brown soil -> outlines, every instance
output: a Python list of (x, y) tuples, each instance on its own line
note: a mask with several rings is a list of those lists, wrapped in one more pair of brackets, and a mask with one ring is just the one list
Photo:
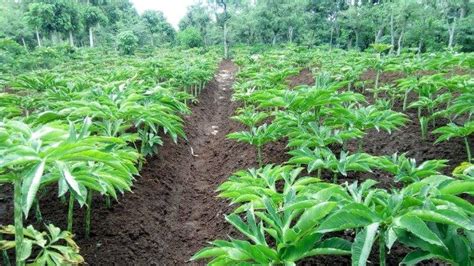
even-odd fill
[(293, 88), (297, 86), (304, 85), (314, 85), (315, 82), (312, 71), (310, 69), (306, 68), (302, 70), (301, 70), (299, 74), (291, 77), (287, 78), (287, 83), (290, 88)]

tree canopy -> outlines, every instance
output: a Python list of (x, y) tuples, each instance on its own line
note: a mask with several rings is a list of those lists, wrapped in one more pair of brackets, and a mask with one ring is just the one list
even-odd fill
[[(209, 0), (197, 2), (189, 7), (186, 14), (179, 23), (179, 30), (184, 32), (181, 37), (192, 37), (202, 46), (224, 44), (225, 49), (236, 44), (261, 44), (276, 45), (286, 43), (295, 43), (308, 46), (326, 45), (339, 48), (364, 50), (374, 43), (385, 43), (392, 46), (391, 52), (399, 53), (405, 49), (416, 49), (421, 52), (447, 49), (474, 50), (474, 29), (473, 0)], [(138, 46), (158, 46), (183, 43), (176, 39), (176, 31), (162, 12), (149, 10), (139, 14), (128, 0), (105, 1), (101, 0), (26, 0), (20, 1), (6, 0), (0, 11), (0, 37), (13, 39), (26, 48), (67, 42), (76, 46), (117, 46), (117, 36), (122, 32), (132, 32), (138, 39)], [(199, 37), (194, 36), (197, 30)]]

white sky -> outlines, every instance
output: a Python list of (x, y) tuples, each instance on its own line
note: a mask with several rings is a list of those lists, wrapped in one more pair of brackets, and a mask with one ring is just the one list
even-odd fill
[(185, 16), (186, 12), (188, 6), (192, 5), (196, 1), (192, 0), (131, 0), (137, 10), (140, 14), (146, 10), (157, 10), (162, 11), (169, 22), (176, 28), (178, 28), (178, 24), (181, 18)]

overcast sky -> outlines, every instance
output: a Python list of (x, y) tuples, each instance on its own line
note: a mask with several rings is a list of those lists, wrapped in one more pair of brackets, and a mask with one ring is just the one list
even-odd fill
[(169, 22), (178, 29), (178, 24), (181, 18), (185, 16), (187, 7), (193, 4), (195, 0), (130, 0), (134, 5), (140, 14), (145, 10), (159, 10), (163, 12)]

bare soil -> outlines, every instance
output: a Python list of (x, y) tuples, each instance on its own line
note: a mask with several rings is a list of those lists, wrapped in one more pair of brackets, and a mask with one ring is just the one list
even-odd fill
[(294, 87), (302, 85), (306, 85), (311, 86), (309, 85), (314, 85), (315, 81), (312, 71), (308, 68), (303, 68), (298, 75), (296, 75), (292, 76), (287, 79), (287, 83), (290, 88), (294, 88)]

